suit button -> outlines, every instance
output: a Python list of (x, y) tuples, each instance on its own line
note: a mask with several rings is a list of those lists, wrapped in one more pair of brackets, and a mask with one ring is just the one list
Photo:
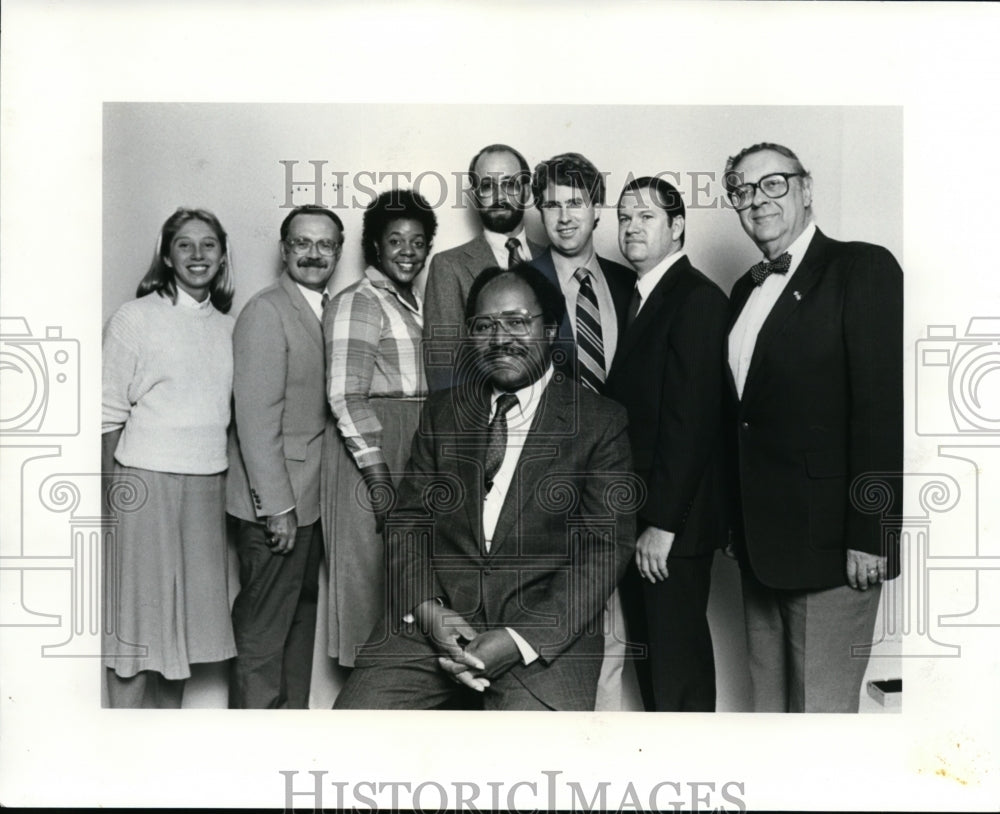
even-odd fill
[(743, 421), (741, 424), (742, 429), (749, 429), (750, 425), (748, 421)]

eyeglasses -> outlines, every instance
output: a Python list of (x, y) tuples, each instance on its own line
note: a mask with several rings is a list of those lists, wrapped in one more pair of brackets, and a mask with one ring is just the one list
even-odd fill
[(789, 190), (788, 178), (806, 175), (800, 171), (791, 173), (773, 173), (763, 176), (757, 183), (745, 183), (728, 186), (728, 197), (731, 204), (738, 212), (750, 207), (758, 189), (771, 199), (777, 199), (785, 196)]
[(296, 254), (300, 255), (307, 254), (315, 246), (319, 254), (325, 256), (333, 256), (340, 245), (332, 240), (323, 239), (315, 242), (307, 238), (295, 238), (285, 241), (287, 246)]
[(524, 178), (520, 175), (516, 176), (501, 178), (497, 178), (490, 176), (486, 176), (478, 180), (476, 184), (476, 189), (481, 196), (486, 197), (494, 195), (497, 190), (501, 191), (508, 196), (518, 196), (522, 193), (524, 186)]
[(531, 322), (543, 314), (530, 314), (526, 312), (504, 312), (496, 314), (481, 315), (470, 318), (467, 322), (470, 336), (474, 338), (483, 338), (494, 335), (499, 325), (508, 335), (521, 337), (528, 334)]

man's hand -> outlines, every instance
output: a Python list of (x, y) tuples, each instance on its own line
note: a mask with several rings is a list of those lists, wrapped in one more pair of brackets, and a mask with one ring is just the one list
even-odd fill
[(480, 633), (465, 647), (464, 652), (460, 658), (439, 657), (439, 664), (443, 670), (456, 680), (478, 690), (480, 685), (489, 686), (489, 679), (496, 679), (520, 661), (521, 654), (514, 639), (505, 628), (497, 628)]
[(272, 554), (283, 555), (290, 554), (294, 547), (297, 529), (297, 516), (294, 508), (289, 511), (279, 515), (268, 516), (265, 521), (267, 542)]
[(636, 563), (641, 575), (652, 583), (668, 579), (667, 560), (675, 538), (675, 534), (649, 525), (640, 535), (636, 544)]
[(476, 637), (475, 631), (464, 618), (442, 605), (433, 598), (422, 603), (412, 612), (420, 630), (429, 638), (434, 646), (442, 655), (439, 659), (439, 664), (456, 682), (464, 684), (477, 692), (483, 692), (490, 684), (488, 680), (475, 674), (483, 670), (485, 666), (480, 659), (466, 653), (463, 645)]
[(846, 558), (846, 573), (848, 584), (855, 589), (865, 591), (872, 585), (880, 584), (885, 581), (887, 570), (887, 562), (885, 557), (879, 556), (848, 548)]
[(376, 533), (381, 534), (383, 530), (388, 512), (395, 503), (395, 488), (387, 465), (384, 462), (361, 468), (361, 473), (367, 487), (369, 500), (376, 524)]

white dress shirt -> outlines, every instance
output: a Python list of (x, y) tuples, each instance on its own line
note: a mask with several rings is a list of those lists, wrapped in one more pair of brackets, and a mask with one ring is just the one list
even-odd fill
[(729, 335), (728, 344), (728, 361), (735, 381), (738, 394), (742, 396), (748, 370), (759, 332), (776, 302), (796, 271), (816, 231), (816, 224), (811, 221), (800, 235), (786, 250), (791, 258), (788, 271), (784, 274), (770, 274), (761, 285), (754, 287)]
[[(483, 530), (485, 551), (489, 553), (501, 510), (518, 465), (521, 454), (543, 394), (554, 373), (551, 364), (543, 377), (514, 393), (519, 403), (507, 411), (507, 443), (504, 458), (493, 480), (492, 486), (485, 496), (483, 504)], [(524, 664), (530, 664), (539, 657), (526, 640), (511, 628), (506, 627), (517, 646)], [(497, 401), (503, 391), (494, 390), (491, 400), (490, 421), (496, 415)]]
[(328, 289), (318, 292), (301, 284), (296, 281), (296, 285), (319, 320), (322, 321), (323, 303), (322, 301), (324, 294), (328, 295)]
[(508, 235), (484, 229), (483, 234), (493, 253), (499, 267), (506, 270), (509, 266), (509, 251), (505, 244), (512, 237), (518, 241), (522, 258), (526, 262), (531, 260), (532, 256), (527, 244), (525, 232), (522, 226), (516, 234)]
[(645, 304), (649, 296), (666, 273), (678, 260), (686, 255), (686, 251), (682, 249), (678, 252), (669, 255), (647, 272), (638, 276), (636, 284), (640, 297), (639, 312)]
[(580, 284), (575, 275), (576, 270), (582, 267), (588, 269), (599, 309), (604, 353), (605, 373), (609, 373), (618, 342), (618, 324), (615, 306), (608, 284), (598, 262), (596, 254), (591, 246), (589, 256), (582, 258), (567, 258), (553, 250), (551, 253), (560, 288), (565, 298), (568, 318), (575, 338), (577, 332), (576, 325), (576, 310)]

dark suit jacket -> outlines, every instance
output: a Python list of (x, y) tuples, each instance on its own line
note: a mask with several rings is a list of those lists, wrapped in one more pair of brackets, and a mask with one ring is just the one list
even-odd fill
[(725, 387), (722, 368), (728, 311), (727, 297), (716, 284), (692, 266), (686, 255), (673, 264), (654, 288), (621, 342), (604, 392), (627, 408), (635, 471), (647, 485), (647, 500), (639, 512), (640, 529), (648, 524), (675, 533), (671, 556), (704, 555), (724, 545), (727, 529), (721, 430), (721, 407)]
[[(759, 333), (740, 401), (730, 373), (730, 411), (738, 507), (734, 531), (742, 559), (762, 583), (775, 588), (821, 589), (845, 584), (846, 548), (884, 554), (879, 491), (863, 490), (851, 499), (851, 484), (870, 473), (890, 473), (880, 478), (888, 490), (884, 512), (899, 515), (901, 504), (899, 473), (902, 467), (902, 270), (887, 249), (870, 244), (835, 242), (818, 231)], [(732, 326), (754, 287), (747, 273), (736, 282), (732, 294)], [(893, 575), (898, 572), (898, 556), (889, 556)]]
[(227, 486), (227, 511), (235, 517), (252, 521), (295, 507), (299, 525), (308, 525), (319, 519), (320, 493), (319, 485), (322, 444), (328, 411), (325, 393), (324, 348), (320, 322), (293, 280), (284, 272), (276, 283), (254, 295), (239, 314), (234, 331), (234, 405), (235, 431), (230, 434)]
[[(618, 327), (618, 349), (624, 336), (627, 313), (636, 279), (635, 273), (630, 269), (613, 261), (597, 256), (597, 260), (608, 286), (614, 303)], [(554, 358), (557, 367), (565, 372), (573, 378), (577, 378), (576, 373), (577, 360), (576, 347), (568, 312), (559, 328), (558, 341)], [(531, 263), (559, 288), (561, 288), (550, 248), (534, 259)]]
[[(439, 597), (478, 631), (510, 626), (528, 641), (541, 658), (526, 666), (519, 663), (510, 672), (536, 696), (555, 709), (593, 709), (603, 652), (602, 611), (634, 551), (634, 519), (627, 492), (637, 486), (631, 470), (625, 411), (621, 407), (570, 382), (552, 380), (544, 393), (499, 517), (489, 554), (484, 551), (482, 520), (484, 441), (489, 398), (467, 386), (432, 394), (427, 402), (398, 493), (398, 504), (387, 525), (390, 566), (390, 616), (376, 629), (356, 665), (374, 666), (382, 659), (408, 660), (434, 658), (429, 642), (413, 626), (393, 623), (427, 599)], [(388, 636), (387, 626), (402, 628)]]
[[(424, 319), (423, 336), (425, 344), (425, 369), (430, 392), (445, 389), (456, 383), (455, 371), (461, 346), (460, 341), (464, 331), (465, 307), (473, 281), (484, 269), (497, 265), (496, 259), (485, 237), (481, 233), (469, 242), (434, 255), (430, 263), (424, 297)], [(541, 253), (543, 249), (525, 238), (532, 258)]]

